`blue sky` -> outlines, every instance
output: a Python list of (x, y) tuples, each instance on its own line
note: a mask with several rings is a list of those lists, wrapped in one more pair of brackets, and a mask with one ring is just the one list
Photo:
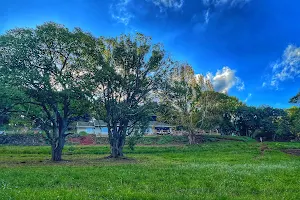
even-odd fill
[(194, 68), (196, 72), (206, 75), (211, 80), (218, 91), (225, 92), (235, 96), (251, 105), (268, 105), (284, 108), (289, 107), (288, 100), (300, 90), (300, 28), (299, 24), (300, 14), (299, 9), (300, 1), (296, 0), (167, 0), (68, 0), (61, 1), (57, 0), (46, 1), (42, 0), (0, 0), (0, 34), (14, 27), (34, 27), (48, 21), (52, 21), (63, 24), (70, 28), (79, 27), (97, 36), (116, 36), (122, 33), (130, 33), (141, 32), (152, 37), (155, 42), (161, 42), (174, 59), (190, 63)]

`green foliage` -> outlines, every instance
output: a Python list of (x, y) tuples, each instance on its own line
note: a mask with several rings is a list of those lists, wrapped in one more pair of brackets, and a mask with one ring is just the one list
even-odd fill
[(130, 135), (131, 136), (127, 137), (127, 141), (128, 147), (132, 150), (134, 150), (135, 146), (138, 142), (138, 141), (141, 137), (142, 136)]
[(69, 153), (75, 153), (73, 152), (77, 149), (73, 146), (68, 146), (67, 150), (68, 150)]
[[(194, 105), (198, 105), (206, 109), (200, 109), (193, 112), (192, 117), (185, 117), (189, 114), (182, 115), (184, 120), (194, 119), (189, 122), (195, 122), (199, 124), (189, 124), (188, 126), (184, 126), (185, 122), (179, 120), (181, 115), (177, 111), (177, 109), (171, 106), (173, 104), (164, 104), (160, 105), (159, 120), (170, 122), (175, 122), (176, 125), (187, 130), (189, 130), (185, 127), (197, 129), (198, 128), (210, 130), (211, 129), (218, 129), (222, 135), (231, 135), (231, 134), (256, 138), (262, 137), (265, 140), (275, 140), (288, 141), (300, 138), (300, 112), (298, 107), (293, 107), (287, 110), (273, 108), (268, 106), (254, 107), (246, 106), (237, 99), (221, 93), (210, 91), (202, 91)], [(187, 106), (191, 101), (192, 100), (187, 100)]]
[(87, 133), (88, 132), (83, 131), (79, 132), (79, 135), (82, 136), (87, 136), (89, 134)]
[[(22, 108), (18, 103), (18, 100), (22, 99), (27, 97), (19, 90), (19, 89), (10, 85), (6, 83), (5, 79), (4, 74), (0, 73), (0, 127), (6, 126), (7, 129), (9, 122), (13, 121), (14, 118), (14, 120), (18, 120), (22, 119), (23, 123), (25, 121), (24, 118), (20, 117), (20, 114), (22, 114), (22, 113), (18, 113), (18, 110)], [(13, 124), (17, 124), (15, 123), (13, 122)]]
[(209, 111), (213, 105), (208, 99), (209, 95), (208, 91), (213, 90), (211, 83), (202, 76), (196, 76), (192, 67), (187, 64), (176, 63), (176, 65), (170, 72), (167, 77), (168, 80), (165, 85), (160, 95), (160, 109), (158, 112), (159, 118), (157, 119), (171, 123), (181, 127), (190, 137), (190, 143), (193, 144), (194, 142), (194, 136), (198, 128), (204, 128), (204, 122), (208, 115)]
[(300, 91), (299, 93), (290, 99), (289, 103), (298, 104), (300, 103)]
[(295, 106), (287, 110), (288, 115), (289, 119), (290, 126), (289, 129), (294, 136), (296, 140), (300, 140), (300, 108)]
[[(89, 113), (99, 119), (103, 119), (107, 124), (113, 157), (123, 156), (122, 151), (126, 136), (134, 135), (128, 139), (128, 144), (132, 149), (147, 126), (151, 115), (158, 113), (158, 120), (179, 126), (188, 136), (194, 136), (198, 130), (206, 130), (217, 129), (223, 135), (237, 135), (251, 137), (263, 137), (267, 139), (280, 140), (300, 139), (300, 112), (298, 106), (287, 110), (277, 109), (266, 106), (260, 107), (246, 106), (236, 98), (215, 91), (211, 83), (201, 75), (196, 75), (192, 67), (186, 64), (171, 61), (161, 44), (153, 44), (151, 38), (139, 33), (133, 36), (125, 34), (115, 38), (96, 38), (78, 28), (71, 31), (62, 25), (49, 22), (32, 29), (26, 28), (13, 29), (0, 36), (0, 129), (9, 128), (16, 130), (26, 127), (38, 127), (44, 130), (53, 149), (57, 151), (57, 155), (61, 154), (68, 127), (72, 122), (90, 118)], [(172, 142), (174, 138), (167, 136), (159, 139), (157, 144), (166, 144)], [(299, 93), (291, 98), (290, 102), (297, 105), (299, 101)], [(191, 143), (195, 142), (193, 137), (188, 137)], [(159, 97), (159, 103), (152, 102)], [(213, 137), (207, 140), (218, 140)], [(60, 160), (59, 156), (53, 159)]]
[(109, 137), (112, 148), (112, 156), (117, 157), (122, 156), (122, 150), (125, 137), (137, 131), (143, 133), (155, 108), (155, 103), (153, 103), (151, 94), (154, 94), (160, 87), (162, 83), (169, 66), (169, 62), (161, 45), (159, 44), (152, 44), (151, 38), (145, 36), (141, 34), (136, 34), (135, 36), (125, 35), (115, 38), (100, 38), (98, 41), (98, 47), (101, 58), (96, 60), (98, 66), (103, 66), (100, 68), (95, 68), (93, 80), (95, 85), (95, 96), (102, 97), (95, 99), (94, 105), (97, 116), (102, 117), (107, 124), (109, 132)]
[[(17, 110), (33, 121), (46, 132), (49, 140), (55, 150), (60, 154), (62, 148), (66, 130), (70, 123), (79, 119), (87, 114), (89, 106), (89, 102), (87, 97), (91, 96), (90, 89), (90, 74), (95, 64), (91, 62), (96, 54), (96, 39), (89, 34), (85, 33), (78, 28), (71, 32), (66, 27), (50, 22), (36, 27), (35, 29), (23, 28), (19, 28), (11, 30), (0, 36), (0, 83), (6, 87), (12, 88), (13, 95), (9, 95), (13, 100), (10, 106), (10, 112), (18, 106)], [(23, 95), (15, 95), (16, 91)], [(62, 159), (57, 156), (58, 160)]]
[[(160, 105), (159, 120), (173, 122), (180, 127), (185, 129), (193, 127), (194, 129), (198, 128), (210, 130), (211, 129), (218, 129), (222, 135), (231, 135), (231, 134), (256, 138), (262, 137), (265, 140), (278, 140), (289, 141), (295, 139), (300, 139), (300, 112), (298, 107), (293, 107), (287, 110), (273, 108), (268, 106), (254, 107), (247, 106), (240, 102), (237, 98), (228, 96), (229, 95), (211, 91), (204, 91), (200, 92), (197, 90), (199, 97), (194, 104), (206, 109), (198, 109), (197, 112), (193, 112), (192, 117), (186, 117), (188, 114), (183, 115), (185, 120), (194, 119), (190, 121), (199, 123), (197, 124), (190, 123), (188, 126), (183, 126), (184, 122), (179, 120), (181, 115), (177, 112), (175, 108), (167, 104)], [(189, 105), (192, 101), (183, 95), (182, 98), (187, 100), (187, 105)], [(186, 95), (188, 90), (182, 90)], [(173, 95), (174, 99), (177, 95)], [(184, 102), (182, 99), (181, 103)]]
[(236, 132), (234, 131), (233, 130), (234, 126), (235, 125), (231, 124), (234, 113), (239, 109), (245, 105), (236, 98), (237, 97), (232, 97), (222, 93), (211, 91), (205, 91), (203, 97), (205, 98), (202, 98), (199, 102), (200, 105), (207, 104), (205, 112), (206, 112), (205, 118), (204, 116), (202, 120), (202, 125), (203, 129), (208, 130), (216, 129), (220, 130), (221, 134)]
[[(292, 138), (288, 135), (291, 135), (288, 125), (289, 125), (289, 121), (287, 118), (287, 113), (282, 109), (276, 109), (268, 106), (256, 107), (251, 107), (242, 105), (222, 116), (227, 120), (223, 120), (222, 126), (228, 127), (226, 131), (221, 131), (221, 133), (229, 134), (234, 133), (241, 136), (246, 136), (254, 138), (262, 137), (266, 140), (274, 140), (278, 139), (285, 140), (289, 140)], [(283, 135), (278, 129), (281, 126), (286, 125), (286, 131)]]
[(277, 123), (277, 128), (275, 132), (276, 137), (282, 138), (290, 136), (291, 134), (290, 128), (288, 120), (282, 118), (278, 120)]

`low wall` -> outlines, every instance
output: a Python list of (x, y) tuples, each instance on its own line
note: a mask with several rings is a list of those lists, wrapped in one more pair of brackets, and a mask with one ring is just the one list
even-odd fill
[[(34, 135), (26, 134), (14, 134), (12, 135), (0, 135), (0, 145), (15, 145), (32, 146), (47, 145), (47, 140), (43, 135), (39, 134)], [(164, 135), (160, 136), (145, 136), (137, 139), (136, 144), (143, 145), (163, 145), (167, 144), (174, 145), (178, 145), (182, 144), (184, 145), (189, 143), (187, 136), (169, 135)], [(71, 135), (66, 138), (66, 145), (108, 145), (109, 141), (108, 137), (96, 137), (96, 135), (90, 135), (82, 136), (75, 134), (77, 135)], [(233, 140), (238, 141), (249, 141), (254, 139), (245, 137), (229, 136), (197, 135), (195, 139), (195, 143), (212, 142)], [(128, 137), (126, 140), (126, 144), (128, 144)]]
[(43, 135), (39, 134), (34, 135), (24, 134), (14, 134), (12, 135), (0, 135), (0, 144), (7, 145), (13, 145), (32, 146), (39, 146), (46, 145), (46, 139)]
[[(146, 145), (154, 145), (173, 144), (188, 144), (188, 138), (185, 136), (176, 136), (167, 135), (163, 136), (145, 136), (138, 139), (137, 140), (137, 144)], [(66, 141), (68, 143), (66, 144), (77, 145), (96, 145), (94, 144), (101, 145), (108, 145), (109, 143), (109, 138), (107, 137), (96, 137), (96, 135), (90, 135), (84, 136), (75, 135), (68, 137)], [(128, 142), (128, 137), (126, 140), (126, 145)]]

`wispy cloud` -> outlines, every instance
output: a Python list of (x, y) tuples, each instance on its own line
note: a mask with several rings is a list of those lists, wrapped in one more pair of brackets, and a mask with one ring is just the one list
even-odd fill
[[(131, 12), (129, 8), (130, 4), (132, 7), (138, 1), (136, 0), (116, 0), (115, 2), (111, 4), (110, 9), (110, 13), (112, 18), (118, 22), (125, 24), (123, 25), (128, 25), (133, 18), (135, 17), (135, 13)], [(160, 9), (160, 12), (164, 12), (168, 10), (172, 10), (176, 11), (181, 10), (184, 4), (184, 0), (138, 0), (145, 3), (149, 3), (155, 6)]]
[(177, 10), (181, 9), (184, 3), (184, 0), (149, 0), (155, 5), (159, 7), (161, 11), (165, 10), (166, 9), (172, 9)]
[(248, 93), (248, 95), (244, 101), (246, 104), (251, 97), (252, 97), (252, 93)]
[(204, 14), (205, 24), (208, 24), (210, 17), (210, 10), (208, 10), (210, 9), (206, 10)]
[(209, 6), (219, 7), (222, 6), (239, 7), (241, 7), (250, 2), (252, 0), (202, 0), (204, 5)]
[(300, 47), (298, 47), (294, 45), (288, 45), (284, 52), (283, 53), (282, 58), (274, 62), (270, 65), (271, 69), (271, 73), (269, 76), (268, 80), (264, 81), (262, 85), (263, 87), (270, 86), (277, 89), (279, 88), (280, 83), (290, 79), (294, 79), (300, 77)]
[[(201, 19), (202, 23), (205, 25), (207, 25), (212, 17), (214, 13), (221, 11), (225, 9), (232, 8), (241, 8), (243, 7), (251, 1), (252, 0), (202, 0), (202, 2), (205, 8), (203, 14), (204, 12), (203, 18), (205, 19)], [(195, 18), (194, 16), (193, 18)], [(197, 23), (199, 23), (198, 21)]]
[(214, 76), (211, 72), (207, 73), (206, 78), (210, 80), (212, 83), (216, 91), (224, 93), (228, 93), (229, 90), (234, 87), (238, 90), (241, 91), (245, 89), (245, 85), (243, 81), (238, 77), (236, 75), (236, 71), (229, 68), (229, 67), (226, 66), (221, 69), (222, 70), (217, 70), (216, 74)]
[(134, 16), (133, 14), (128, 11), (128, 6), (131, 2), (133, 0), (119, 0), (117, 3), (113, 4), (111, 4), (110, 9), (110, 13), (112, 18), (117, 21), (117, 22), (122, 23), (125, 25), (127, 25)]

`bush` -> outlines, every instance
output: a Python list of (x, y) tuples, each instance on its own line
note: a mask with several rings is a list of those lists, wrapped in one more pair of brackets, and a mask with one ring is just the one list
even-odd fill
[(138, 136), (132, 135), (134, 136), (129, 136), (127, 139), (127, 143), (130, 149), (133, 150), (134, 150), (135, 145), (139, 142), (138, 141), (141, 137), (142, 136)]
[(88, 132), (83, 131), (79, 132), (79, 135), (82, 136), (87, 136), (89, 134), (87, 133)]
[(163, 135), (165, 136), (161, 136), (158, 141), (157, 144), (168, 144), (173, 143), (174, 139), (173, 141), (174, 137), (169, 135)]

